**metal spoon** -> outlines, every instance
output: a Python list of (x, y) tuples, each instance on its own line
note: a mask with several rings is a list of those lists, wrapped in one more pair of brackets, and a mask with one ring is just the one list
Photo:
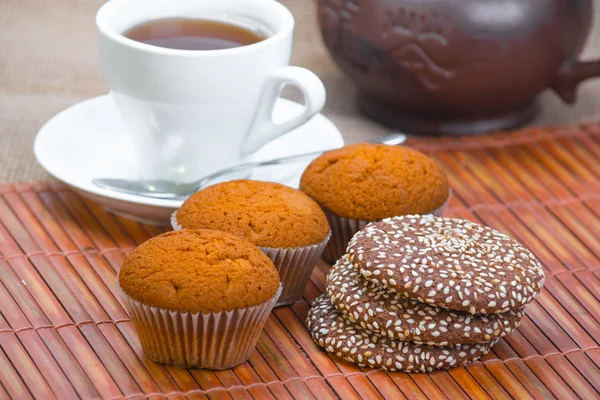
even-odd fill
[[(194, 182), (188, 183), (176, 183), (163, 180), (142, 181), (113, 178), (101, 178), (93, 179), (92, 182), (97, 186), (119, 192), (140, 196), (160, 199), (177, 200), (184, 200), (191, 194), (203, 188), (211, 181), (224, 176), (237, 172), (250, 170), (259, 167), (278, 165), (300, 161), (309, 158), (315, 158), (325, 151), (319, 151), (263, 161), (245, 163), (226, 168), (212, 173)], [(388, 145), (397, 145), (405, 142), (407, 138), (406, 134), (397, 133), (381, 138), (375, 139), (370, 143), (380, 143)]]

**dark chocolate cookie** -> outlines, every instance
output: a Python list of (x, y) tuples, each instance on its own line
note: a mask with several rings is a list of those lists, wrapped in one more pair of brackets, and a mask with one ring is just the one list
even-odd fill
[(313, 302), (312, 307), (308, 314), (307, 321), (308, 329), (316, 343), (330, 353), (361, 366), (379, 368), (390, 371), (421, 372), (457, 367), (478, 359), (487, 353), (498, 339), (482, 344), (459, 345), (447, 347), (423, 345), (375, 336), (351, 323), (334, 307), (326, 296), (322, 295)]
[(519, 326), (522, 317), (523, 308), (501, 314), (473, 315), (464, 311), (455, 311), (444, 309), (409, 299), (399, 294), (393, 289), (388, 289), (366, 279), (345, 255), (331, 269), (327, 277), (326, 292), (332, 303), (347, 319), (363, 328), (389, 338), (431, 345), (444, 346), (459, 344), (482, 343), (505, 336)]
[(545, 278), (540, 263), (528, 249), (506, 235), (495, 230), (466, 220), (436, 217), (432, 215), (414, 215), (389, 218), (368, 225), (354, 236), (348, 247), (349, 259), (367, 279), (415, 300), (448, 309), (463, 310), (473, 314), (503, 313), (521, 308), (535, 298), (543, 286)]

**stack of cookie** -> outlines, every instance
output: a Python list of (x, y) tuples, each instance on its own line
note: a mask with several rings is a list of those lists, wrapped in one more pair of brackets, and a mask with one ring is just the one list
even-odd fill
[(498, 340), (518, 327), (523, 315), (524, 306), (536, 297), (544, 284), (544, 274), (540, 263), (530, 251), (504, 234), (469, 221), (425, 215), (396, 217), (370, 224), (353, 237), (344, 256), (332, 268), (327, 278), (326, 294), (316, 299), (309, 313), (307, 323), (314, 340), (327, 351), (361, 366), (378, 367), (386, 370), (429, 371), (462, 365), (483, 356)]

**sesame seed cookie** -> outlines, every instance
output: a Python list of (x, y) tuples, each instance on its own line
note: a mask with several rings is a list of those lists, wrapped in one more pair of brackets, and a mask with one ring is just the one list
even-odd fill
[(466, 220), (436, 217), (432, 215), (414, 215), (389, 218), (368, 225), (354, 236), (348, 247), (349, 259), (369, 281), (395, 290), (409, 298), (443, 308), (466, 311), (472, 314), (503, 313), (520, 308), (533, 300), (542, 288), (545, 280), (544, 272), (538, 260), (529, 250), (508, 236), (493, 229)]
[(322, 295), (313, 302), (307, 318), (307, 327), (314, 341), (328, 352), (362, 367), (380, 368), (389, 371), (422, 372), (461, 366), (469, 362), (474, 361), (489, 352), (490, 348), (497, 343), (498, 339), (482, 344), (459, 345), (448, 347), (433, 346), (423, 345), (375, 336), (367, 331), (357, 327), (348, 320), (334, 307), (326, 296)]
[(365, 329), (385, 337), (422, 344), (445, 346), (460, 344), (483, 343), (505, 336), (519, 326), (523, 313), (523, 308), (501, 314), (473, 315), (463, 311), (451, 311), (409, 299), (399, 294), (393, 289), (388, 289), (371, 282), (362, 276), (345, 255), (331, 269), (327, 277), (326, 292), (332, 303), (347, 319)]

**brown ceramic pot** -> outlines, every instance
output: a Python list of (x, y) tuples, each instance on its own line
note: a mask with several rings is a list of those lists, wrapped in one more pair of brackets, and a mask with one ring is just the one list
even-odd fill
[(420, 134), (467, 134), (511, 128), (527, 122), (536, 114), (535, 97), (545, 89), (553, 88), (567, 104), (574, 102), (577, 85), (585, 79), (600, 75), (600, 61), (580, 62), (576, 61), (590, 30), (592, 11), (592, 0), (319, 0), (319, 23), (325, 43), (337, 63), (358, 85), (361, 92), (359, 104), (365, 114), (398, 129)]

